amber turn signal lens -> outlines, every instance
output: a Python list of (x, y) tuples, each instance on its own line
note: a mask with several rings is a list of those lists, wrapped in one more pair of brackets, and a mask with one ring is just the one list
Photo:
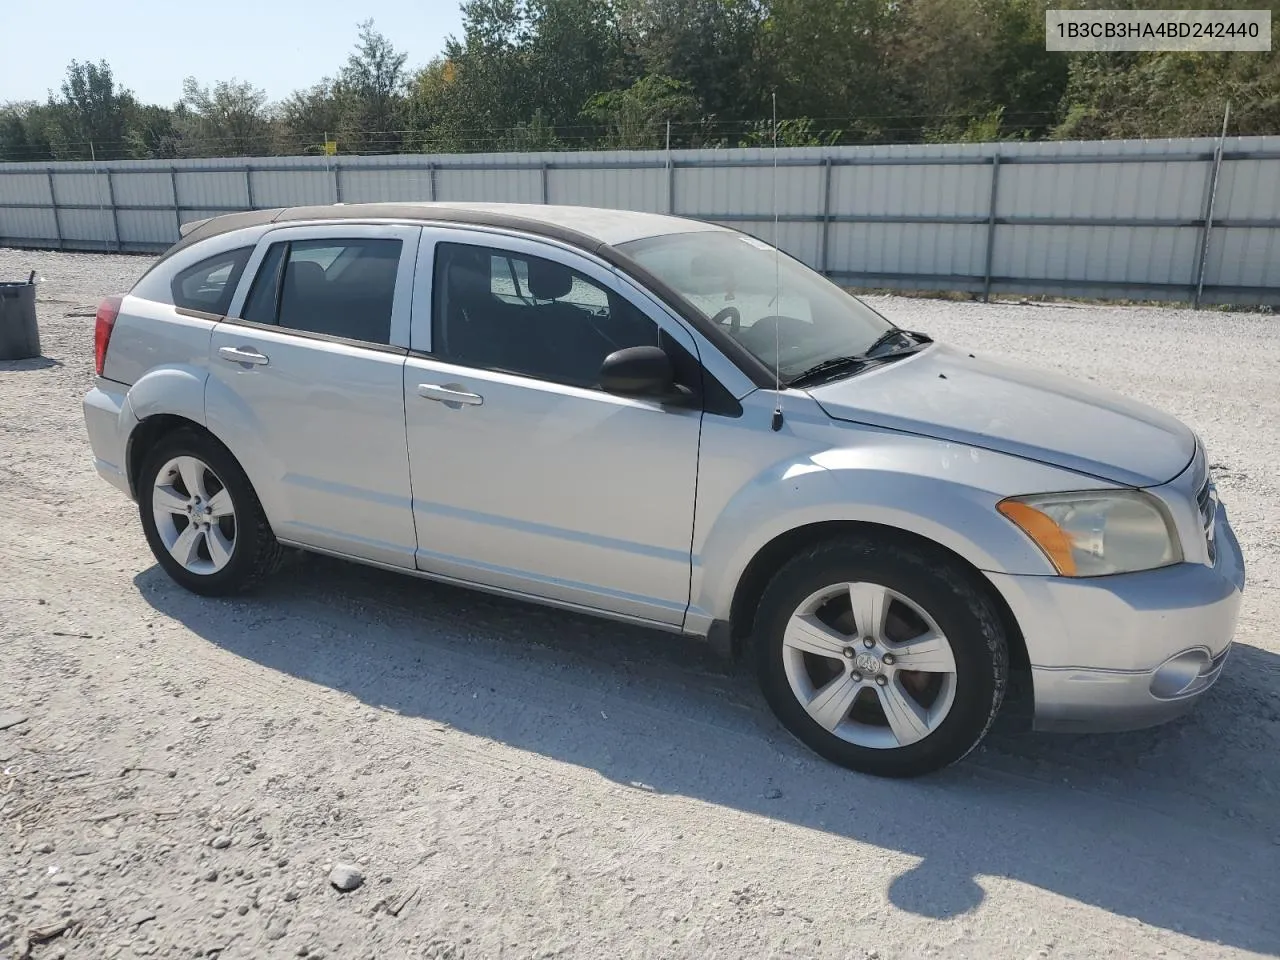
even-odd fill
[(997, 506), (998, 511), (1020, 528), (1040, 547), (1060, 574), (1066, 576), (1075, 576), (1077, 572), (1072, 550), (1072, 538), (1047, 514), (1019, 500), (1003, 500)]

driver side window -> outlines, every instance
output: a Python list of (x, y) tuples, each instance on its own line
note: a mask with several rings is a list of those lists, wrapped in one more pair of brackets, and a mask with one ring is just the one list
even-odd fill
[(577, 271), (549, 259), (469, 244), (437, 244), (433, 290), (433, 355), (448, 362), (580, 387), (597, 388), (600, 368), (607, 355), (625, 347), (660, 344), (659, 327), (626, 300)]

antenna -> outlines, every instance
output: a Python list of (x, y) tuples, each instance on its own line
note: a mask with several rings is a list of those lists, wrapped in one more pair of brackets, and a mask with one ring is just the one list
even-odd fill
[[(772, 178), (773, 234), (775, 282), (774, 310), (781, 311), (779, 235), (779, 218), (777, 192), (777, 141), (778, 127), (775, 89), (771, 94), (772, 102)], [(771, 428), (775, 432), (780, 431), (783, 424), (783, 413), (781, 403), (780, 376), (780, 325), (775, 317), (775, 391), (776, 405), (772, 415)]]

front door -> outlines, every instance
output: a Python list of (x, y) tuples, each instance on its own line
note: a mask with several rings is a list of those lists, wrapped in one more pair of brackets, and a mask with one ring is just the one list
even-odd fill
[[(625, 288), (609, 270), (571, 252), (529, 240), (426, 229), (423, 236), (417, 285), (431, 289), (428, 302), (415, 291), (414, 347), (404, 370), (405, 407), (420, 569), (437, 574), (665, 624), (680, 624), (688, 603), (691, 545), (701, 411), (606, 394), (595, 385), (602, 360), (615, 349), (647, 343), (695, 350), (687, 333), (673, 324), (666, 330), (621, 294)], [(425, 330), (428, 303), (434, 322)]]
[(260, 498), (277, 536), (282, 540), (412, 569), (415, 543), (404, 422), (403, 369), (407, 347), (413, 271), (420, 227), (346, 226), (285, 228), (266, 234), (253, 257), (228, 319), (213, 328), (205, 411), (210, 429), (236, 451)]

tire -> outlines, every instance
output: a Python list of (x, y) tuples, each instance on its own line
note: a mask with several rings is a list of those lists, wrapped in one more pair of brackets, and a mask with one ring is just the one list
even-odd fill
[[(232, 454), (217, 439), (193, 429), (181, 429), (163, 436), (145, 455), (137, 480), (139, 514), (146, 539), (158, 563), (173, 580), (190, 591), (205, 596), (225, 596), (249, 590), (278, 568), (283, 554), (249, 480)], [(193, 510), (183, 511), (183, 499), (190, 508), (192, 497), (200, 497)], [(196, 517), (194, 525), (187, 515)]]
[[(1008, 679), (1008, 645), (1001, 619), (992, 603), (966, 572), (942, 553), (857, 536), (814, 545), (787, 562), (766, 586), (757, 611), (754, 650), (759, 681), (766, 700), (782, 724), (802, 742), (826, 759), (859, 772), (888, 777), (911, 777), (933, 772), (963, 758), (980, 743), (999, 711)], [(865, 639), (868, 632), (877, 635), (873, 645)], [(872, 629), (863, 631), (859, 618)]]

